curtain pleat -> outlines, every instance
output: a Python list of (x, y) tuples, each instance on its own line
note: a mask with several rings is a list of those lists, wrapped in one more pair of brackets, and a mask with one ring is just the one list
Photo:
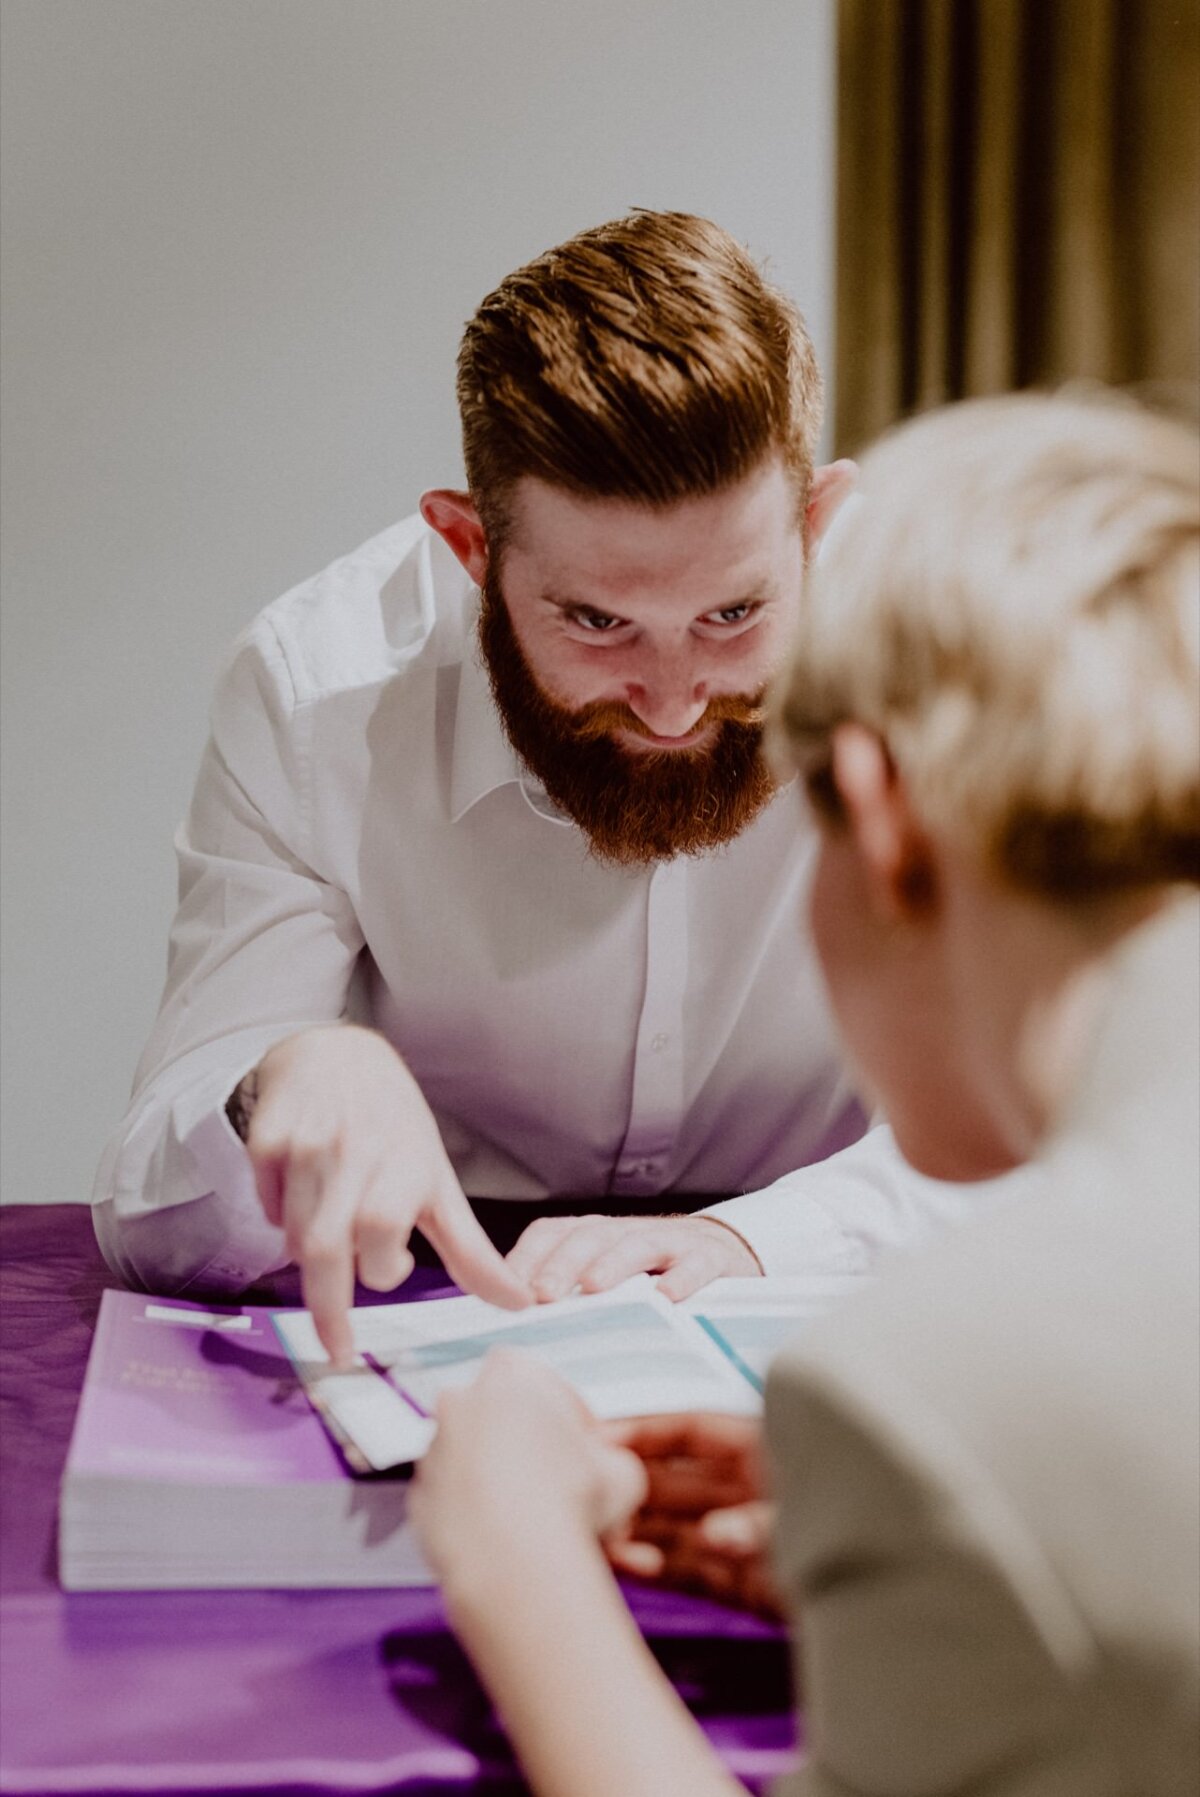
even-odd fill
[(839, 0), (836, 435), (838, 451), (852, 451), (906, 413), (958, 397), (1080, 377), (1115, 383), (1194, 388), (1200, 376), (1200, 8), (1199, 0)]
[(849, 279), (854, 281), (854, 298), (838, 321), (838, 402), (852, 418), (884, 422), (897, 415), (902, 399), (898, 383), (904, 359), (901, 338), (902, 277), (903, 263), (901, 228), (905, 211), (900, 186), (902, 159), (894, 153), (901, 131), (901, 55), (904, 0), (878, 0), (873, 8), (855, 5), (842, 8), (838, 40), (838, 94), (853, 88), (860, 96), (851, 108), (839, 103), (837, 142), (839, 200), (837, 205), (836, 248), (840, 293)]
[(972, 157), (969, 170), (970, 201), (966, 255), (966, 307), (974, 326), (965, 335), (962, 391), (976, 393), (1007, 390), (1018, 380), (1016, 291), (1020, 268), (1018, 207), (1021, 184), (1021, 110), (1018, 103), (1025, 53), (1024, 9), (1010, 0), (985, 0), (980, 9), (980, 30), (990, 52), (979, 60), (974, 127), (979, 141), (990, 145), (989, 154)]

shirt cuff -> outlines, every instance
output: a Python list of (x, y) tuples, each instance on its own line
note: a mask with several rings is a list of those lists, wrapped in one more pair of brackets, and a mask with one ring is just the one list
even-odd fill
[[(785, 1181), (774, 1187), (712, 1205), (697, 1214), (712, 1217), (734, 1229), (749, 1246), (767, 1275), (778, 1276), (813, 1273), (814, 1277), (830, 1276), (839, 1281), (861, 1276), (866, 1270), (866, 1258), (860, 1245), (811, 1193), (787, 1191)], [(786, 1221), (780, 1214), (786, 1208)]]

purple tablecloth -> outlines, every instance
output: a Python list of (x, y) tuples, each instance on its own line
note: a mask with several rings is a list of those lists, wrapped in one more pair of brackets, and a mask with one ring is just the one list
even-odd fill
[[(496, 1797), (525, 1790), (490, 1706), (450, 1633), (434, 1591), (64, 1594), (57, 1584), (55, 1534), (58, 1485), (102, 1289), (113, 1282), (95, 1248), (85, 1207), (6, 1206), (0, 1215), (0, 1790), (12, 1797), (141, 1793), (400, 1793), (414, 1797), (470, 1792)], [(728, 1767), (756, 1792), (794, 1760), (786, 1648), (778, 1630), (710, 1603), (631, 1587), (629, 1600), (641, 1627)], [(295, 1280), (285, 1275), (252, 1294), (260, 1302), (295, 1302)], [(437, 1272), (420, 1268), (412, 1281), (426, 1295), (444, 1283)]]

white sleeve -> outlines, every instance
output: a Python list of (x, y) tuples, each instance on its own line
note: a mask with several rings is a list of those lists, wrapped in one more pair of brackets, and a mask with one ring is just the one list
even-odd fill
[(178, 834), (179, 903), (171, 934), (166, 985), (156, 1024), (138, 1069), (129, 1111), (104, 1152), (93, 1196), (97, 1235), (108, 1264), (130, 1282), (176, 1290), (197, 1280), (233, 1290), (285, 1261), (282, 1232), (267, 1224), (259, 1206), (248, 1156), (225, 1116), (225, 1103), (237, 1084), (272, 1044), (304, 1026), (341, 1019), (362, 937), (348, 896), (314, 868), (309, 837), (310, 711), (296, 700), (284, 653), (269, 623), (260, 619), (243, 640), (217, 687), (208, 742), (187, 817)]
[(1004, 1176), (968, 1184), (939, 1181), (915, 1172), (902, 1157), (888, 1125), (878, 1125), (851, 1146), (818, 1163), (786, 1175), (767, 1188), (707, 1208), (706, 1212), (733, 1227), (751, 1247), (768, 1275), (803, 1276), (813, 1282), (814, 1297), (834, 1301), (862, 1283), (888, 1252), (919, 1247), (943, 1230), (985, 1213), (1029, 1190), (1031, 1181), (1044, 1177), (1031, 1165)]

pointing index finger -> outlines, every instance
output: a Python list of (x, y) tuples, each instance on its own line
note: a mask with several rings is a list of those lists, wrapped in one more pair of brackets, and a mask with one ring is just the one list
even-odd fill
[(302, 1287), (305, 1304), (311, 1313), (318, 1336), (326, 1348), (335, 1369), (344, 1370), (354, 1362), (354, 1341), (349, 1315), (354, 1293), (353, 1266), (348, 1242), (340, 1252), (305, 1263), (302, 1267)]
[(289, 1166), (284, 1204), (289, 1248), (300, 1267), (303, 1296), (318, 1335), (337, 1369), (352, 1364), (354, 1347), (349, 1315), (354, 1293), (354, 1262), (351, 1236), (352, 1188), (346, 1177), (319, 1164), (298, 1161)]

